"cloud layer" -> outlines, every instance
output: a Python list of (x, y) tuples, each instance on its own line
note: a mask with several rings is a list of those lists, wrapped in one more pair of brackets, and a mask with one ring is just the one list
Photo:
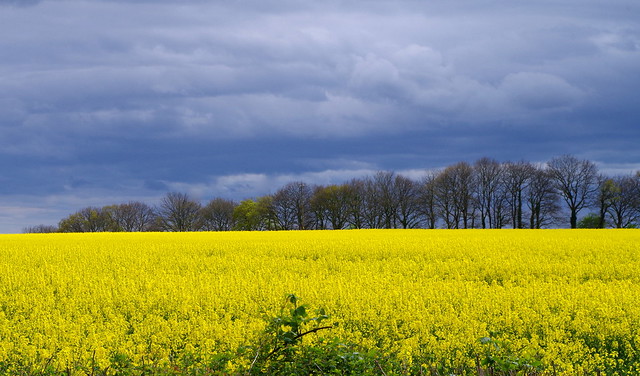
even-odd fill
[(640, 163), (637, 90), (640, 85), (640, 5), (629, 1), (514, 2), (510, 1), (372, 1), (368, 2), (256, 1), (219, 2), (197, 1), (87, 1), (83, 0), (13, 1), (0, 1), (0, 150), (0, 207), (0, 231), (16, 231), (28, 223), (20, 222), (19, 207), (51, 211), (53, 216), (86, 204), (107, 204), (106, 199), (155, 198), (172, 188), (201, 187), (203, 199), (217, 195), (236, 196), (271, 189), (288, 177), (320, 181), (335, 171), (427, 169), (484, 156), (542, 161), (559, 154), (574, 153), (607, 166), (619, 163), (636, 169)]

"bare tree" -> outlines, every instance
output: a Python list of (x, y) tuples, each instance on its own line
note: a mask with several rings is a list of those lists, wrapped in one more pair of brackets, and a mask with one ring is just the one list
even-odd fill
[(495, 216), (502, 216), (502, 207), (500, 202), (498, 202), (502, 180), (503, 170), (502, 166), (495, 159), (490, 159), (485, 157), (475, 162), (473, 167), (474, 171), (477, 202), (480, 218), (482, 228), (498, 228), (498, 218)]
[(561, 209), (559, 203), (559, 196), (554, 184), (553, 179), (547, 170), (539, 168), (535, 168), (530, 179), (526, 193), (526, 204), (529, 210), (530, 215), (529, 228), (534, 229), (538, 229), (549, 226), (557, 221)]
[(351, 227), (360, 228), (410, 228), (417, 227), (420, 221), (420, 209), (418, 199), (419, 188), (417, 183), (403, 176), (387, 171), (380, 171), (375, 174), (361, 179), (353, 179), (345, 187), (344, 198), (349, 210), (349, 220)]
[(371, 178), (372, 184), (370, 193), (373, 195), (373, 201), (378, 207), (380, 215), (379, 227), (390, 229), (391, 228), (396, 228), (397, 213), (398, 207), (398, 200), (394, 184), (396, 175), (392, 172), (388, 171), (379, 171)]
[(606, 228), (606, 216), (613, 202), (619, 191), (619, 187), (615, 184), (614, 180), (604, 175), (598, 175), (596, 179), (597, 183), (597, 188), (595, 202), (599, 211), (597, 215), (597, 221), (596, 228)]
[(309, 229), (313, 222), (311, 204), (312, 188), (304, 182), (291, 182), (280, 189), (273, 195), (272, 208), (279, 228), (283, 230), (292, 230), (296, 229), (301, 230)]
[(608, 208), (608, 212), (612, 219), (613, 226), (617, 228), (623, 228), (635, 226), (640, 226), (640, 173), (634, 176), (619, 176), (612, 179), (614, 185), (613, 190), (613, 196), (610, 204)]
[(324, 229), (328, 228), (337, 229), (342, 229), (346, 227), (349, 221), (350, 207), (350, 203), (352, 199), (352, 191), (350, 185), (344, 184), (342, 185), (331, 185), (324, 187), (317, 187), (311, 200), (312, 209), (316, 216), (317, 228)]
[(514, 163), (510, 162), (504, 163), (504, 171), (503, 178), (505, 189), (507, 194), (508, 204), (511, 216), (511, 221), (514, 228), (524, 228), (523, 218), (524, 196), (536, 169), (531, 163), (523, 161)]
[(596, 179), (598, 174), (597, 169), (594, 163), (588, 160), (580, 160), (569, 154), (554, 158), (548, 162), (548, 170), (554, 180), (555, 185), (570, 211), (570, 225), (572, 229), (577, 227), (577, 217), (580, 211), (586, 207), (590, 206), (598, 189)]
[(498, 186), (493, 204), (491, 208), (491, 215), (493, 219), (494, 228), (499, 229), (503, 228), (508, 224), (509, 220), (509, 209), (508, 192), (504, 183), (503, 183)]
[(313, 223), (312, 225), (313, 229), (321, 230), (325, 230), (331, 228), (328, 219), (328, 211), (327, 207), (328, 203), (328, 195), (325, 191), (328, 187), (319, 185), (314, 187), (312, 195), (310, 202), (310, 206), (313, 219)]
[(404, 229), (411, 228), (415, 228), (419, 226), (421, 221), (421, 208), (419, 198), (420, 188), (419, 184), (408, 178), (401, 175), (396, 175), (393, 184), (393, 195), (396, 201), (396, 215), (398, 224)]
[(192, 231), (196, 231), (200, 229), (200, 213), (201, 205), (197, 201), (193, 200), (185, 193), (171, 192), (163, 197), (157, 210), (158, 220), (162, 229), (166, 231), (174, 231), (179, 232)]
[(292, 192), (288, 189), (290, 187), (283, 187), (276, 192), (272, 197), (271, 207), (278, 229), (283, 230), (293, 230), (295, 221), (295, 204), (292, 196)]
[(39, 224), (41, 225), (29, 226), (24, 228), (22, 232), (25, 233), (40, 234), (49, 233), (53, 233), (58, 232), (58, 226)]
[(155, 222), (155, 212), (150, 206), (144, 203), (135, 201), (122, 204), (109, 206), (103, 208), (109, 211), (110, 215), (120, 231), (131, 232), (149, 231)]
[(460, 220), (454, 198), (455, 193), (454, 191), (455, 179), (451, 167), (447, 167), (436, 176), (433, 183), (434, 196), (434, 200), (438, 211), (441, 215), (447, 229), (459, 228)]
[[(525, 161), (501, 164), (494, 159), (482, 158), (472, 165), (462, 162), (449, 166), (442, 171), (429, 173), (422, 182), (417, 182), (391, 171), (381, 171), (365, 178), (353, 179), (346, 184), (314, 187), (302, 182), (291, 182), (275, 193), (239, 203), (216, 198), (203, 207), (185, 194), (173, 192), (167, 194), (155, 209), (138, 202), (82, 209), (59, 221), (58, 232), (120, 231), (194, 231), (201, 229), (219, 231), (234, 229), (241, 230), (288, 230), (360, 228), (406, 228), (443, 226), (447, 228), (501, 228), (511, 223), (514, 228), (524, 228), (527, 221), (530, 228), (539, 228), (559, 225), (563, 206), (561, 197), (569, 211), (571, 228), (578, 227), (577, 218), (581, 210), (588, 207), (598, 208), (599, 213), (591, 216), (591, 226), (640, 227), (640, 171), (625, 177), (598, 176), (595, 163), (568, 155), (551, 159), (544, 168)], [(56, 227), (36, 226), (25, 228), (25, 232), (53, 232)]]
[(313, 187), (303, 182), (294, 182), (292, 184), (294, 188), (295, 218), (296, 218), (296, 228), (300, 230), (307, 230), (312, 228), (313, 221), (311, 207), (311, 200), (313, 193)]
[(447, 228), (468, 228), (473, 225), (472, 221), (474, 216), (473, 179), (473, 169), (467, 162), (461, 162), (448, 167), (439, 174), (435, 180), (435, 195), (437, 207), (442, 214)]
[(363, 179), (354, 179), (351, 183), (354, 190), (356, 200), (352, 202), (352, 216), (357, 217), (361, 224), (359, 228), (366, 228), (375, 229), (384, 227), (384, 220), (383, 207), (380, 202), (381, 198), (378, 187), (375, 181), (372, 177), (366, 177)]
[(429, 172), (422, 181), (419, 187), (418, 200), (420, 212), (424, 220), (425, 227), (429, 229), (435, 229), (438, 221), (439, 213), (436, 202), (436, 180), (438, 173), (434, 172)]
[(360, 229), (366, 227), (365, 220), (365, 214), (367, 206), (367, 192), (365, 180), (360, 179), (353, 179), (347, 183), (350, 192), (348, 204), (348, 219), (350, 228)]
[(221, 198), (214, 198), (205, 206), (201, 210), (202, 229), (208, 231), (231, 231), (235, 224), (233, 213), (237, 205), (234, 201)]
[(475, 215), (475, 204), (473, 194), (473, 170), (471, 166), (465, 162), (460, 162), (453, 166), (456, 179), (454, 199), (462, 220), (461, 224), (465, 229), (474, 227), (472, 222)]

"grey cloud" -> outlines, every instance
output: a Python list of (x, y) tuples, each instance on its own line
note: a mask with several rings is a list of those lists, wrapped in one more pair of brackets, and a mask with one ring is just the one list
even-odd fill
[[(457, 113), (464, 109), (454, 105), (453, 101), (467, 95), (467, 105), (473, 107), (473, 92), (483, 88), (491, 90), (482, 76), (461, 70), (455, 59), (457, 51), (430, 47), (429, 43), (417, 44), (400, 32), (395, 44), (385, 44), (385, 39), (395, 38), (394, 31), (378, 40), (381, 35), (371, 30), (374, 22), (381, 21), (395, 27), (401, 17), (392, 15), (388, 20), (377, 15), (359, 11), (361, 18), (350, 25), (331, 12), (312, 19), (307, 15), (279, 15), (272, 19), (260, 15), (252, 21), (260, 31), (246, 27), (248, 22), (240, 21), (237, 26), (228, 22), (217, 29), (208, 28), (201, 24), (187, 25), (178, 17), (178, 24), (185, 27), (183, 31), (169, 26), (150, 33), (132, 26), (133, 19), (119, 21), (135, 32), (134, 44), (116, 51), (105, 48), (106, 64), (120, 64), (126, 60), (128, 67), (114, 69), (99, 65), (96, 57), (86, 67), (72, 71), (62, 70), (32, 75), (18, 84), (41, 93), (57, 92), (61, 104), (89, 103), (93, 105), (132, 106), (138, 102), (164, 100), (168, 97), (190, 98), (250, 94), (249, 98), (268, 92), (280, 96), (298, 97), (300, 93), (321, 101), (327, 99), (326, 92), (338, 97), (355, 97), (354, 103), (381, 99), (412, 100), (417, 105), (437, 109), (450, 108), (447, 114)], [(497, 82), (520, 72), (503, 69), (496, 77)], [(41, 105), (48, 99), (26, 93)], [(358, 30), (358, 25), (363, 27), (354, 37), (346, 33), (352, 28)], [(530, 45), (526, 39), (507, 47)], [(237, 16), (237, 10), (223, 8), (224, 12)], [(325, 23), (336, 21), (337, 27), (331, 30)], [(156, 21), (152, 18), (142, 19), (155, 26)], [(519, 58), (534, 62), (523, 52)], [(158, 17), (162, 14), (161, 7), (154, 12)], [(398, 113), (406, 108), (397, 108)]]
[(170, 183), (170, 187), (180, 191), (188, 192), (193, 196), (202, 199), (210, 198), (213, 192), (222, 197), (238, 200), (257, 197), (265, 194), (272, 193), (279, 188), (292, 181), (302, 181), (312, 185), (341, 184), (351, 179), (373, 174), (376, 170), (368, 169), (329, 169), (331, 170), (313, 171), (298, 173), (280, 174), (246, 173), (211, 177), (209, 181), (195, 184), (175, 183)]
[(162, 192), (166, 192), (170, 190), (170, 188), (165, 182), (157, 180), (146, 180), (144, 183), (143, 187), (146, 189), (154, 191)]
[(640, 85), (640, 29), (637, 23), (640, 5), (621, 0), (606, 2), (585, 0), (527, 2), (485, 1), (323, 1), (124, 1), (1, 1), (0, 38), (0, 155), (3, 195), (16, 198), (15, 191), (50, 197), (47, 205), (58, 208), (100, 202), (99, 197), (154, 197), (169, 188), (225, 189), (236, 194), (259, 191), (290, 178), (307, 177), (314, 181), (345, 175), (337, 172), (382, 169), (409, 170), (441, 166), (486, 155), (500, 159), (542, 159), (569, 152), (588, 156), (606, 165), (614, 160), (631, 165), (640, 157), (632, 140), (639, 140), (637, 90)]
[(0, 6), (6, 6), (25, 7), (32, 6), (37, 4), (41, 2), (43, 0), (0, 0)]
[(578, 103), (585, 95), (581, 90), (571, 85), (562, 78), (552, 75), (543, 73), (527, 72), (521, 72), (507, 75), (499, 87), (512, 102), (521, 107), (533, 110), (557, 109), (568, 108)]

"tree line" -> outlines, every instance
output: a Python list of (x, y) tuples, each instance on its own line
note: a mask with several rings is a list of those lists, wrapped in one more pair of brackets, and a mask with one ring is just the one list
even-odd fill
[(185, 193), (171, 192), (165, 195), (156, 207), (140, 202), (131, 202), (101, 207), (86, 207), (62, 219), (57, 226), (35, 226), (26, 228), (24, 232), (183, 231), (231, 231), (386, 228), (445, 228), (449, 229), (486, 228), (527, 228), (536, 229), (552, 227), (621, 228), (640, 227), (640, 171), (632, 175), (609, 176), (600, 173), (593, 162), (570, 155), (562, 155), (539, 166), (526, 161), (501, 163), (491, 158), (482, 158), (473, 163), (460, 162), (438, 171), (429, 171), (420, 181), (389, 171), (380, 171), (372, 175), (335, 185), (313, 185), (300, 181), (290, 182), (272, 194), (238, 202), (218, 197), (203, 205)]

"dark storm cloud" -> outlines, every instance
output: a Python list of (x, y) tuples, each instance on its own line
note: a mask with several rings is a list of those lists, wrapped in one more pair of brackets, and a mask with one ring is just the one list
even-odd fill
[(184, 189), (205, 198), (219, 194), (237, 198), (269, 191), (288, 178), (330, 183), (380, 169), (412, 171), (488, 156), (500, 159), (543, 161), (557, 154), (571, 153), (596, 160), (605, 171), (640, 168), (637, 89), (640, 85), (640, 5), (630, 1), (456, 1), (218, 1), (0, 1), (0, 150), (0, 230), (14, 231), (29, 223), (20, 208), (47, 221), (85, 205), (99, 205), (136, 198), (154, 200), (169, 189)]

